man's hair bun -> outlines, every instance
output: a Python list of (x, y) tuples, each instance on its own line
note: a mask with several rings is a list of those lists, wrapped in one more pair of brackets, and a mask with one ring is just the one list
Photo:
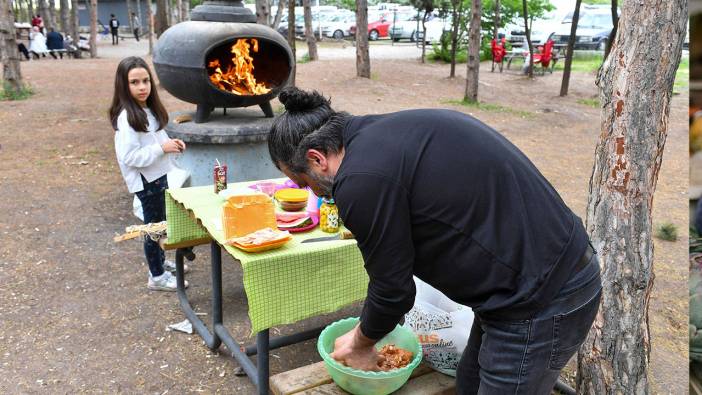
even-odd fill
[(294, 87), (286, 87), (280, 92), (278, 97), (280, 101), (285, 107), (286, 111), (291, 112), (302, 112), (312, 110), (321, 107), (330, 107), (330, 101), (316, 91), (304, 91)]

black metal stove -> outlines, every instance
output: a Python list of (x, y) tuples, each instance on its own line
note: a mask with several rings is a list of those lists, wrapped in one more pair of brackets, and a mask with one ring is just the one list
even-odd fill
[(287, 42), (279, 33), (267, 26), (256, 24), (256, 16), (242, 5), (242, 1), (207, 1), (202, 5), (195, 7), (191, 13), (191, 20), (177, 24), (166, 30), (159, 39), (154, 49), (153, 63), (162, 86), (176, 98), (198, 105), (194, 119), (196, 123), (206, 122), (214, 108), (229, 108), (259, 105), (267, 117), (274, 117), (270, 102), (287, 85), (294, 67), (292, 52)]

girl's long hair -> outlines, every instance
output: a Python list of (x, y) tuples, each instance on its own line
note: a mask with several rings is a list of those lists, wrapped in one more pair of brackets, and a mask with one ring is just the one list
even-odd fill
[(146, 101), (147, 107), (151, 110), (159, 125), (155, 130), (158, 130), (166, 126), (168, 122), (168, 114), (160, 100), (158, 94), (152, 73), (146, 62), (141, 57), (127, 57), (120, 62), (117, 69), (115, 79), (115, 86), (113, 98), (109, 111), (109, 115), (112, 126), (116, 131), (117, 127), (117, 120), (122, 110), (126, 110), (128, 123), (136, 132), (148, 132), (148, 120), (145, 112), (139, 104), (132, 96), (129, 89), (128, 73), (133, 69), (138, 68), (144, 68), (149, 75), (151, 87), (150, 93)]

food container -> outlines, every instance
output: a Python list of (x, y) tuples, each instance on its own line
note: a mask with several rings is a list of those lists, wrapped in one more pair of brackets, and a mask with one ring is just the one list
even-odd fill
[(422, 348), (415, 334), (410, 330), (399, 325), (375, 345), (378, 350), (387, 344), (393, 344), (413, 353), (413, 358), (409, 365), (402, 368), (378, 372), (363, 371), (347, 367), (334, 360), (330, 355), (333, 351), (335, 340), (354, 328), (359, 321), (358, 317), (344, 319), (331, 324), (324, 329), (319, 336), (317, 345), (318, 351), (324, 362), (326, 368), (335, 383), (347, 392), (357, 395), (384, 395), (392, 393), (401, 387), (409, 378), (412, 372), (419, 364), (422, 358)]
[(303, 189), (289, 188), (284, 188), (286, 189), (281, 189), (275, 192), (274, 196), (280, 205), (281, 208), (286, 211), (296, 211), (304, 209), (307, 205), (307, 202), (309, 194), (307, 190)]

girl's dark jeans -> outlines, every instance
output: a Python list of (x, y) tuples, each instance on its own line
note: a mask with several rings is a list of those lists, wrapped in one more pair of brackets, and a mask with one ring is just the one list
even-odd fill
[[(168, 187), (167, 176), (165, 175), (149, 183), (142, 175), (142, 181), (145, 189), (135, 193), (142, 205), (144, 221), (145, 224), (159, 222), (166, 220), (165, 209), (165, 191)], [(149, 268), (152, 277), (161, 276), (164, 272), (163, 266), (165, 258), (165, 254), (157, 242), (151, 240), (149, 236), (144, 236), (144, 252)]]

